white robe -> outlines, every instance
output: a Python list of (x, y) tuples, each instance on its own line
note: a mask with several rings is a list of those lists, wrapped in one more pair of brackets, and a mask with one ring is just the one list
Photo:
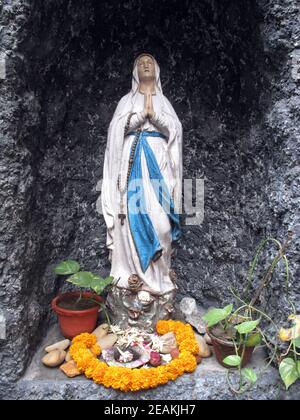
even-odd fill
[[(132, 92), (121, 99), (109, 128), (107, 148), (105, 153), (104, 174), (102, 188), (102, 208), (107, 227), (107, 246), (111, 253), (111, 273), (119, 287), (128, 287), (128, 278), (133, 274), (137, 274), (144, 283), (143, 290), (148, 290), (158, 294), (163, 294), (174, 290), (175, 286), (168, 273), (171, 267), (171, 244), (172, 236), (169, 218), (159, 203), (149, 179), (148, 170), (144, 154), (142, 152), (142, 166), (144, 193), (148, 213), (162, 248), (162, 256), (155, 262), (151, 262), (145, 273), (142, 271), (129, 226), (127, 216), (122, 226), (118, 215), (120, 211), (120, 193), (117, 187), (117, 179), (120, 172), (121, 176), (121, 189), (126, 182), (130, 152), (134, 136), (127, 133), (139, 127), (143, 130), (159, 131), (167, 136), (169, 140), (159, 137), (148, 137), (148, 143), (153, 151), (164, 179), (174, 200), (175, 208), (180, 211), (182, 173), (182, 158), (181, 154), (182, 138), (182, 127), (172, 107), (166, 98), (162, 96), (160, 81), (157, 80), (157, 94), (152, 96), (155, 115), (151, 124), (148, 119), (144, 120), (144, 95), (137, 91)], [(137, 112), (132, 116), (128, 132), (124, 135), (124, 129), (129, 112)], [(125, 193), (124, 198), (124, 214), (127, 210), (126, 202), (127, 198)], [(138, 72), (134, 71), (134, 79)]]

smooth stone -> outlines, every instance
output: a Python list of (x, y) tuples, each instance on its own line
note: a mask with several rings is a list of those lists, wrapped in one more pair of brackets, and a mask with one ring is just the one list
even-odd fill
[(108, 334), (97, 341), (97, 344), (100, 346), (101, 350), (106, 350), (112, 348), (116, 342), (118, 338), (117, 335), (113, 334)]
[(180, 353), (178, 348), (176, 349), (174, 349), (170, 352), (172, 359), (176, 359), (178, 358)]
[(55, 350), (47, 354), (43, 357), (42, 362), (45, 366), (54, 368), (59, 366), (65, 361), (66, 353), (64, 350)]
[(202, 358), (207, 358), (211, 357), (211, 353), (212, 354), (210, 349), (204, 338), (198, 334), (195, 334), (195, 336), (199, 346), (199, 356)]
[(70, 361), (60, 366), (60, 369), (67, 377), (72, 378), (76, 377), (81, 375), (81, 373), (78, 369), (76, 364), (74, 361)]
[(199, 309), (198, 307), (195, 299), (190, 297), (186, 297), (181, 300), (181, 301), (179, 306), (181, 314), (181, 315), (185, 321), (195, 328), (200, 334), (205, 334), (206, 332), (206, 325), (204, 321), (202, 319), (204, 312), (202, 313)]
[(161, 347), (160, 352), (164, 354), (172, 353), (170, 352), (173, 350), (178, 348), (177, 343), (175, 335), (173, 332), (170, 332), (160, 337)]
[(71, 356), (69, 351), (68, 351), (65, 358), (65, 362), (69, 362), (73, 360)]
[(212, 341), (209, 335), (206, 333), (204, 336), (204, 338), (206, 342), (208, 345), (212, 345)]
[(194, 298), (192, 298), (186, 297), (182, 299), (180, 303), (180, 308), (181, 312), (185, 315), (190, 315), (195, 312), (197, 311), (197, 306), (196, 302)]
[(93, 332), (92, 334), (94, 334), (97, 338), (97, 340), (99, 340), (104, 337), (108, 334), (109, 326), (108, 324), (102, 324), (96, 328)]
[(51, 345), (47, 346), (45, 349), (46, 352), (49, 353), (55, 350), (65, 350), (70, 346), (71, 342), (71, 341), (67, 339), (62, 341), (61, 341)]
[(201, 356), (199, 354), (195, 356), (196, 358), (197, 365), (201, 364), (202, 360)]

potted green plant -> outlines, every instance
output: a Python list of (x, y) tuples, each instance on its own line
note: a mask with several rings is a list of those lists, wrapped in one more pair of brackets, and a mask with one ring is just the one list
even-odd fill
[(233, 312), (233, 303), (222, 309), (216, 308), (209, 310), (203, 318), (207, 323), (207, 332), (211, 339), (215, 355), (219, 363), (225, 367), (243, 367), (247, 365), (250, 360), (255, 347), (261, 343), (262, 337), (259, 328), (260, 319), (253, 319), (251, 314), (243, 316), (239, 314), (246, 308), (242, 306)]
[[(289, 279), (289, 272), (288, 261), (285, 253), (292, 236), (290, 231), (286, 242), (282, 245), (275, 238), (268, 238), (262, 241), (258, 247), (249, 269), (247, 279), (247, 289), (242, 299), (235, 291), (231, 289), (232, 294), (238, 303), (237, 307), (234, 311), (234, 305), (233, 303), (223, 308), (212, 308), (203, 317), (207, 324), (207, 332), (211, 339), (215, 354), (218, 361), (221, 365), (229, 369), (227, 377), (230, 388), (236, 393), (241, 393), (250, 388), (258, 379), (256, 372), (252, 369), (245, 367), (249, 362), (255, 348), (262, 343), (265, 346), (271, 351), (269, 362), (264, 370), (268, 368), (275, 360), (278, 353), (278, 345), (271, 343), (266, 336), (266, 326), (270, 323), (275, 331), (279, 332), (278, 327), (270, 317), (259, 307), (258, 303), (263, 290), (267, 288), (272, 279), (272, 275), (279, 262), (282, 260), (285, 266), (285, 276), (287, 287)], [(270, 242), (277, 246), (277, 253), (271, 261), (266, 271), (262, 273), (261, 280), (258, 287), (254, 290), (253, 283), (253, 277), (257, 264), (260, 255), (263, 250)], [(300, 367), (294, 357), (293, 361), (285, 362), (281, 367), (282, 372), (289, 367), (293, 370), (294, 379)], [(234, 370), (238, 369), (239, 375), (239, 385), (238, 389), (231, 384), (230, 375)], [(299, 341), (293, 339), (293, 345), (290, 346), (290, 350), (298, 345)]]
[[(112, 284), (113, 277), (103, 278), (91, 272), (85, 271), (80, 271), (80, 265), (77, 261), (71, 260), (67, 260), (59, 263), (54, 269), (54, 273), (58, 275), (69, 276), (66, 281), (83, 289), (83, 290), (68, 292), (60, 294), (53, 299), (51, 305), (53, 310), (57, 315), (62, 333), (66, 338), (70, 339), (84, 332), (91, 333), (96, 327), (99, 311), (103, 309), (109, 322), (104, 300), (101, 295), (108, 286)], [(90, 288), (90, 292), (85, 290)]]

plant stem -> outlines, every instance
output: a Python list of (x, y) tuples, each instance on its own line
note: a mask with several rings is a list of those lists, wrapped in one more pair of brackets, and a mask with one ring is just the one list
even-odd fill
[(284, 354), (281, 355), (281, 357), (286, 357), (290, 352), (293, 345), (293, 342), (291, 341), (287, 350)]
[(75, 305), (77, 305), (82, 299), (83, 293), (80, 289), (80, 293), (79, 291), (80, 294), (79, 297), (76, 301)]
[(292, 232), (290, 231), (289, 230), (287, 239), (285, 242), (281, 247), (281, 245), (277, 240), (272, 238), (268, 239), (274, 241), (279, 247), (278, 253), (266, 273), (263, 277), (262, 281), (255, 294), (250, 303), (250, 306), (254, 306), (257, 301), (259, 298), (262, 292), (269, 284), (272, 278), (272, 275), (274, 270), (279, 262), (284, 256), (286, 249), (290, 242), (292, 237)]
[(250, 265), (250, 266), (247, 277), (247, 283), (246, 298), (248, 298), (250, 288), (253, 287), (252, 280), (253, 276), (260, 254), (265, 247), (269, 242), (274, 242), (279, 248), (280, 249), (281, 248), (281, 244), (274, 238), (269, 237), (261, 241), (257, 249), (254, 257)]
[(89, 299), (89, 300), (99, 305), (103, 310), (105, 314), (107, 322), (109, 326), (110, 327), (111, 327), (111, 323), (108, 312), (105, 305), (98, 301), (94, 299), (90, 298)]

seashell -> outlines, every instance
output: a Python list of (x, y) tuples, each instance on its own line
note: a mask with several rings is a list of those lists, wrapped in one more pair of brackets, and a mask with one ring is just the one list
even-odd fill
[(102, 356), (105, 362), (110, 366), (117, 366), (131, 368), (137, 368), (142, 366), (148, 363), (150, 359), (150, 355), (148, 351), (142, 347), (140, 346), (139, 346), (134, 348), (134, 351), (137, 352), (138, 358), (135, 359), (136, 356), (134, 356), (134, 360), (130, 361), (132, 362), (122, 363), (120, 362), (115, 359), (115, 349), (109, 349), (105, 350), (102, 352)]

